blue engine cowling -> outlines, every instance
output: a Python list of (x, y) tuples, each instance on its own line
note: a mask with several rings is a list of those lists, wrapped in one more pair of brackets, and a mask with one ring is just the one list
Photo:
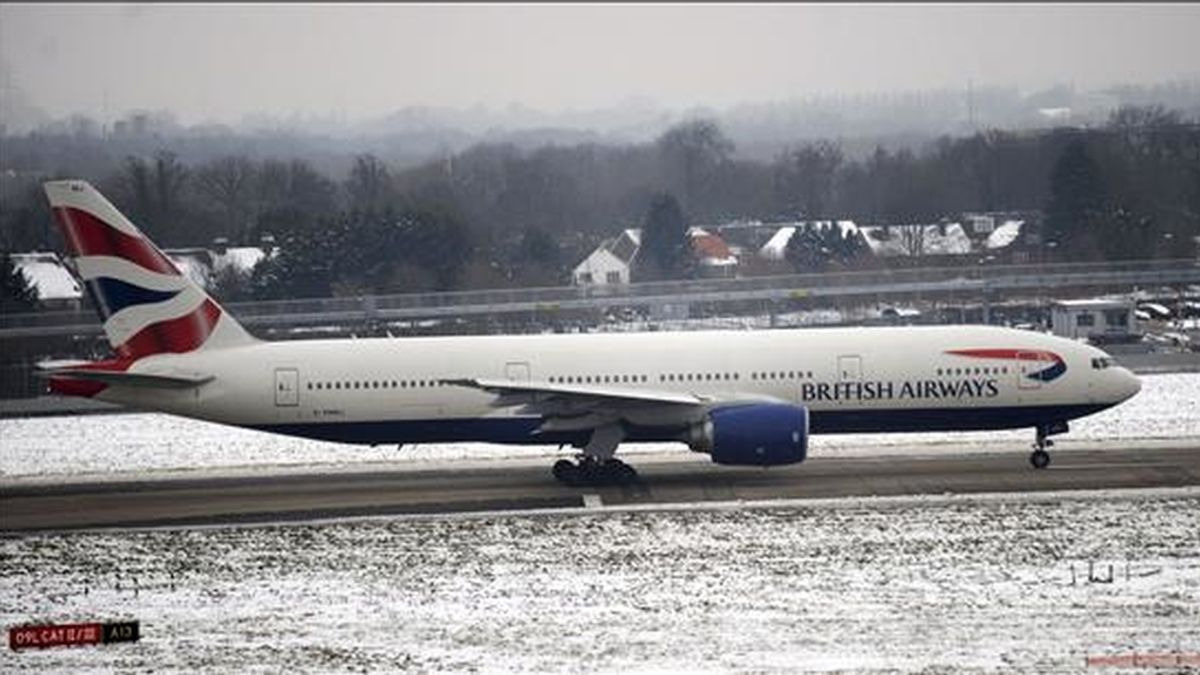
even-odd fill
[(693, 450), (710, 454), (713, 462), (726, 465), (774, 466), (801, 462), (806, 458), (809, 426), (809, 415), (806, 408), (787, 404), (768, 404), (764, 403), (716, 409), (710, 412), (703, 423), (693, 430), (690, 444)]

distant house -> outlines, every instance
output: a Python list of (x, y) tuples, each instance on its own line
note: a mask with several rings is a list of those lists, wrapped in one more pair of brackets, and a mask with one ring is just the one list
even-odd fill
[(259, 247), (226, 247), (219, 242), (215, 242), (213, 249), (201, 248), (187, 248), (167, 249), (163, 251), (184, 274), (196, 283), (205, 288), (210, 288), (217, 275), (229, 268), (233, 268), (240, 273), (248, 274), (267, 254)]
[[(580, 286), (601, 286), (631, 283), (631, 273), (641, 247), (641, 230), (636, 228), (625, 229), (619, 236), (604, 241), (573, 270), (573, 283)], [(692, 254), (697, 263), (700, 274), (707, 277), (731, 277), (736, 274), (738, 259), (731, 248), (720, 236), (700, 227), (693, 227), (688, 230)]]
[(699, 266), (700, 276), (708, 277), (732, 278), (736, 274), (738, 259), (729, 246), (719, 235), (714, 234), (703, 228), (695, 227), (689, 229), (692, 252)]
[(83, 294), (81, 287), (56, 254), (52, 252), (32, 252), (11, 255), (15, 268), (21, 272), (34, 288), (41, 306), (50, 309), (71, 309), (78, 308)]
[(631, 268), (640, 248), (641, 234), (640, 229), (626, 229), (618, 236), (604, 241), (572, 271), (574, 284), (580, 286), (629, 284), (631, 279)]

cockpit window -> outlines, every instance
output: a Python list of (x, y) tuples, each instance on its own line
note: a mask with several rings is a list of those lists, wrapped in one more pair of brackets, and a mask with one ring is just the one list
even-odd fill
[(1096, 357), (1091, 360), (1092, 368), (1098, 370), (1105, 369), (1111, 367), (1115, 364), (1113, 359), (1108, 357)]

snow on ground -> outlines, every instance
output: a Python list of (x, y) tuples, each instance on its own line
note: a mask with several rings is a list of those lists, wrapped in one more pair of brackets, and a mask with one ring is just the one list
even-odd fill
[(1151, 494), (1131, 491), (1033, 500), (831, 500), (823, 505), (699, 510), (389, 519), (277, 526), (36, 535), (0, 540), (0, 620), (6, 627), (30, 621), (140, 620), (140, 643), (0, 654), (2, 671), (149, 670), (175, 672), (402, 670), (608, 672), (901, 670), (918, 671), (1084, 672), (1087, 657), (1200, 652), (1200, 498), (1195, 491)]
[[(0, 479), (125, 473), (153, 470), (205, 470), (257, 466), (363, 465), (376, 462), (440, 462), (450, 460), (536, 459), (575, 452), (555, 446), (507, 446), (478, 443), (426, 444), (397, 449), (394, 445), (370, 447), (298, 439), (165, 415), (142, 413), (0, 419)], [(1143, 390), (1131, 400), (1096, 415), (1071, 422), (1071, 433), (1057, 438), (1056, 450), (1095, 446), (1099, 442), (1138, 442), (1152, 440), (1200, 439), (1200, 373), (1143, 376)], [(872, 455), (923, 452), (1024, 451), (1032, 441), (1032, 429), (987, 432), (823, 435), (810, 440), (810, 456)], [(693, 458), (682, 444), (630, 444), (621, 447), (623, 456), (669, 451)]]

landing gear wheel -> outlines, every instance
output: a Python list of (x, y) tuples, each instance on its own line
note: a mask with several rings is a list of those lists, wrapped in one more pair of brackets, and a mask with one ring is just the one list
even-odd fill
[(1050, 464), (1050, 457), (1049, 453), (1042, 449), (1037, 449), (1030, 455), (1030, 462), (1035, 469), (1044, 469)]
[(559, 482), (569, 486), (627, 485), (638, 481), (638, 474), (634, 468), (617, 459), (599, 460), (585, 456), (577, 463), (565, 459), (559, 460), (553, 465), (552, 473)]
[(1035, 441), (1033, 445), (1034, 451), (1030, 457), (1030, 463), (1036, 469), (1044, 469), (1050, 464), (1050, 456), (1046, 449), (1053, 447), (1054, 442), (1048, 438), (1052, 434), (1065, 433), (1068, 429), (1067, 422), (1058, 422), (1047, 425), (1040, 425), (1035, 428)]
[(561, 483), (571, 486), (579, 484), (581, 476), (580, 467), (570, 460), (562, 459), (553, 464), (552, 472), (555, 478)]
[(620, 460), (616, 459), (609, 459), (603, 466), (604, 481), (618, 485), (626, 485), (637, 481), (638, 475), (634, 468)]

